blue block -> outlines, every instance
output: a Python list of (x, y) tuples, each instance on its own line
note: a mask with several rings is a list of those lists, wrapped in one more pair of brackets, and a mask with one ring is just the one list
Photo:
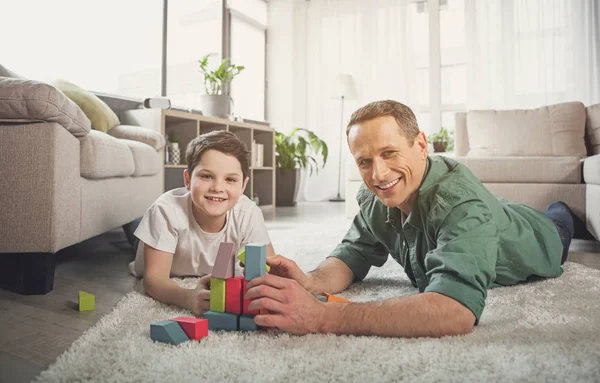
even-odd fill
[(245, 279), (250, 280), (266, 275), (266, 245), (258, 243), (250, 243), (245, 246)]
[(156, 322), (151, 324), (150, 330), (151, 340), (176, 345), (184, 342), (189, 340), (189, 338), (185, 333), (178, 323), (173, 321), (167, 320)]
[(214, 331), (218, 330), (231, 331), (237, 331), (239, 328), (239, 315), (228, 313), (223, 313), (211, 311), (204, 312), (203, 318), (208, 319), (208, 329)]
[(250, 316), (241, 316), (239, 320), (239, 330), (242, 331), (256, 331), (259, 329), (254, 321), (254, 317)]

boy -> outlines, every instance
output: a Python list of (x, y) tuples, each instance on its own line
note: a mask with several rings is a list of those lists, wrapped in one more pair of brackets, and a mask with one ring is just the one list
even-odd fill
[[(247, 243), (256, 242), (267, 243), (267, 257), (274, 256), (274, 251), (269, 238), (261, 211), (250, 199), (243, 194), (248, 181), (249, 155), (246, 145), (231, 132), (215, 131), (199, 136), (190, 142), (186, 151), (187, 168), (184, 172), (185, 187), (167, 191), (146, 212), (134, 234), (139, 240), (135, 261), (128, 266), (135, 276), (144, 276), (144, 288), (148, 295), (161, 302), (189, 309), (198, 316), (209, 310), (210, 294), (210, 275), (221, 242), (232, 242), (236, 253)], [(202, 276), (196, 289), (184, 289), (169, 278), (173, 276)]]

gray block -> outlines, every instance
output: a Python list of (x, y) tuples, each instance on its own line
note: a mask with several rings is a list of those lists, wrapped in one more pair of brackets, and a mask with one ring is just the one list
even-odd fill
[(242, 331), (257, 331), (258, 327), (254, 321), (254, 317), (250, 316), (240, 316), (239, 321), (239, 330)]
[(206, 319), (208, 319), (208, 324), (209, 330), (218, 331), (216, 330), (233, 331), (237, 331), (239, 328), (239, 315), (227, 313), (223, 313), (211, 311), (208, 311), (202, 316)]
[(151, 324), (150, 332), (151, 338), (154, 341), (176, 345), (184, 342), (189, 340), (189, 338), (185, 333), (178, 323), (173, 321), (167, 320), (156, 322)]

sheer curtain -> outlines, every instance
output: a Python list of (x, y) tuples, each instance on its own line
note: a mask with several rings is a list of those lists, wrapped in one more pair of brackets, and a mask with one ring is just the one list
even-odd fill
[[(341, 177), (341, 192), (344, 193), (345, 165), (350, 155), (345, 138), (345, 126), (352, 112), (359, 107), (369, 102), (384, 99), (398, 100), (414, 108), (418, 107), (418, 93), (416, 77), (416, 60), (424, 46), (411, 31), (414, 29), (412, 11), (415, 7), (407, 1), (389, 0), (313, 0), (308, 3), (307, 16), (307, 52), (306, 57), (307, 89), (306, 128), (312, 130), (329, 144), (329, 157), (326, 167), (311, 177), (305, 179), (303, 194), (305, 199), (311, 201), (327, 200), (337, 194), (338, 171), (342, 172)], [(330, 99), (331, 82), (338, 73), (348, 73), (353, 76), (358, 96), (356, 100), (344, 102), (343, 126), (341, 119), (341, 103), (339, 99)], [(343, 153), (341, 164), (338, 159), (340, 148)], [(344, 138), (340, 147), (340, 135)]]
[(580, 101), (587, 105), (600, 102), (599, 59), (599, 27), (600, 13), (598, 2), (594, 0), (466, 0), (465, 7), (467, 57), (466, 62), (467, 94), (467, 109), (493, 108), (497, 109), (514, 108), (529, 108), (567, 101)]

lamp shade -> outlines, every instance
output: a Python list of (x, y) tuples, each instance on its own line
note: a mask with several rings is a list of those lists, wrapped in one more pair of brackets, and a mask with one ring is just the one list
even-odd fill
[(347, 100), (355, 100), (357, 96), (353, 79), (351, 74), (343, 73), (334, 77), (332, 81), (330, 94), (330, 98), (338, 99), (343, 97)]

